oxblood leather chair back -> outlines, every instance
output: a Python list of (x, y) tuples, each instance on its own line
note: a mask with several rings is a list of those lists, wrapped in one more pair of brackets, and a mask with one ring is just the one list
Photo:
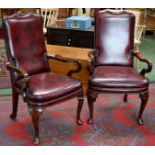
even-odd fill
[(96, 58), (95, 66), (106, 65), (113, 65), (132, 66), (133, 64), (131, 54), (131, 50), (133, 50), (134, 46), (134, 30), (135, 18), (132, 14), (125, 12), (114, 13), (109, 11), (105, 13), (104, 11), (102, 12), (101, 10), (96, 18), (96, 28), (95, 39), (96, 37), (95, 43), (95, 47), (98, 51), (98, 55)]
[[(141, 100), (141, 104), (138, 117), (138, 124), (143, 124), (142, 115), (148, 100), (149, 95), (149, 89), (148, 91), (149, 84), (149, 80), (145, 77), (145, 73), (151, 72), (152, 68), (152, 64), (147, 60), (142, 57), (139, 51), (134, 52), (134, 30), (135, 18), (133, 14), (122, 11), (118, 12), (106, 10), (105, 11), (101, 11), (97, 13), (96, 19), (95, 42), (95, 47), (94, 51), (89, 53), (90, 58), (89, 63), (90, 78), (88, 84), (87, 96), (90, 114), (88, 121), (89, 124), (93, 123), (93, 105), (99, 93), (121, 93), (125, 94), (124, 101), (127, 101), (127, 94), (136, 93), (140, 95)], [(140, 61), (144, 62), (148, 65), (147, 68), (142, 69), (139, 74), (133, 67), (133, 58), (134, 56), (140, 60)]]
[[(10, 118), (15, 119), (17, 115), (18, 99), (19, 95), (22, 95), (23, 99), (27, 104), (31, 115), (35, 133), (34, 139), (34, 143), (37, 144), (39, 143), (39, 119), (42, 112), (44, 108), (65, 101), (74, 97), (77, 97), (78, 101), (77, 116), (77, 123), (81, 125), (80, 113), (82, 108), (83, 102), (83, 95), (82, 84), (80, 80), (69, 77), (74, 73), (78, 73), (81, 69), (81, 64), (78, 60), (66, 58), (64, 58), (55, 54), (47, 54), (45, 46), (45, 40), (43, 32), (43, 24), (41, 15), (33, 14), (21, 15), (15, 14), (5, 19), (3, 25), (4, 30), (5, 34), (5, 39), (7, 50), (8, 59), (7, 68), (10, 70), (11, 74), (13, 105), (12, 115), (11, 113)], [(72, 63), (77, 67), (69, 71), (67, 76), (59, 75), (55, 73), (50, 72), (48, 63), (48, 59), (52, 59), (63, 62)]]
[(37, 73), (49, 71), (49, 68), (48, 63), (45, 59), (45, 55), (44, 55), (46, 51), (44, 39), (44, 35), (42, 32), (42, 20), (41, 16), (36, 14), (32, 16), (32, 14), (30, 17), (30, 14), (22, 16), (17, 14), (16, 16), (8, 18), (5, 25), (6, 25), (7, 36), (7, 49), (8, 57), (10, 62), (15, 64), (19, 67), (24, 69), (29, 75), (32, 75)]

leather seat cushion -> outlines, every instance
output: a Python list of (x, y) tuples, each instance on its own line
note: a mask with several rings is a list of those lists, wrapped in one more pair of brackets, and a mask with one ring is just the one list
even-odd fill
[(99, 66), (94, 69), (94, 73), (93, 74), (90, 78), (89, 83), (94, 86), (96, 87), (109, 88), (140, 88), (148, 86), (149, 81), (148, 80), (148, 79), (141, 75), (134, 69), (132, 67), (120, 66)]
[[(48, 72), (45, 73), (41, 73), (33, 75), (30, 76), (28, 91), (28, 100), (43, 102), (44, 101), (48, 101), (53, 99), (58, 98), (78, 90), (83, 88), (80, 80), (72, 78), (67, 76), (59, 75), (54, 73)], [(19, 89), (19, 87), (21, 88), (23, 81), (23, 79), (21, 79), (17, 81), (16, 84)]]

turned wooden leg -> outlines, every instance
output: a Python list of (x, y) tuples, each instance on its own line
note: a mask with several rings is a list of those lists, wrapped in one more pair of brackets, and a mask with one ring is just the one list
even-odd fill
[(18, 103), (19, 94), (18, 93), (16, 90), (12, 89), (12, 114), (10, 116), (11, 119), (15, 119), (17, 115)]
[(123, 98), (124, 102), (127, 102), (128, 101), (127, 96), (128, 98), (128, 94), (125, 94), (124, 96), (124, 100)]
[(89, 109), (89, 113), (90, 115), (88, 120), (87, 121), (88, 124), (92, 124), (93, 122), (93, 105), (96, 100), (97, 96), (97, 94), (93, 93), (94, 94), (90, 94), (88, 91), (87, 95), (88, 105)]
[(141, 100), (141, 104), (139, 112), (138, 120), (137, 121), (139, 125), (143, 125), (144, 123), (142, 117), (143, 113), (147, 103), (149, 95), (148, 92), (143, 92), (145, 93), (141, 93), (140, 96)]
[(80, 117), (81, 111), (83, 106), (84, 98), (83, 94), (82, 94), (78, 96), (78, 101), (77, 114), (77, 123), (78, 125), (82, 125), (83, 123), (83, 122)]
[(43, 109), (39, 108), (29, 108), (29, 109), (31, 115), (34, 128), (35, 136), (33, 142), (35, 144), (39, 144), (39, 120), (41, 115), (43, 111)]

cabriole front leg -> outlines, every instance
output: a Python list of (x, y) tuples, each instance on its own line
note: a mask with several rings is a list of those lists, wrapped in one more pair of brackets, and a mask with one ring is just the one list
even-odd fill
[(34, 137), (33, 143), (35, 144), (39, 144), (39, 120), (41, 115), (43, 111), (43, 109), (41, 108), (29, 108), (30, 113), (32, 118), (32, 122), (34, 127), (35, 136)]
[(78, 125), (82, 125), (83, 123), (83, 121), (82, 121), (80, 116), (81, 112), (83, 106), (84, 98), (83, 94), (80, 94), (78, 97), (78, 101), (77, 114), (77, 123)]
[(139, 125), (143, 125), (144, 123), (143, 119), (142, 118), (143, 113), (145, 108), (148, 101), (149, 96), (148, 92), (145, 92), (140, 94), (141, 102), (140, 111), (139, 109), (138, 123)]
[(87, 121), (88, 124), (92, 124), (93, 122), (93, 107), (95, 100), (96, 102), (97, 94), (95, 93), (91, 93), (87, 92), (87, 96), (89, 111), (89, 115), (90, 115), (88, 120)]

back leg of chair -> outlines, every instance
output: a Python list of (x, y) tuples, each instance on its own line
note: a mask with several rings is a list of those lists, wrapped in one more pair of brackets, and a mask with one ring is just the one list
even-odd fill
[(78, 96), (78, 101), (77, 114), (77, 123), (78, 125), (82, 125), (83, 123), (83, 121), (82, 121), (80, 116), (83, 105), (84, 100), (84, 96), (83, 93)]
[(33, 143), (35, 144), (39, 144), (39, 140), (40, 142), (39, 137), (39, 120), (41, 115), (43, 111), (43, 109), (41, 108), (30, 108), (29, 106), (29, 110), (32, 118), (32, 122), (34, 127), (35, 136), (34, 137)]
[(141, 93), (140, 96), (141, 100), (141, 104), (139, 112), (138, 120), (137, 121), (139, 125), (143, 125), (144, 123), (142, 117), (143, 113), (147, 103), (149, 97), (148, 90), (147, 92)]
[(98, 94), (96, 93), (89, 93), (89, 90), (87, 93), (88, 106), (89, 108), (89, 113), (90, 115), (88, 120), (87, 121), (88, 124), (92, 124), (93, 122), (93, 111), (94, 107), (93, 109), (94, 103), (96, 100)]
[(14, 89), (12, 89), (12, 115), (11, 113), (10, 118), (15, 119), (17, 115), (18, 105), (18, 100), (19, 96), (18, 92)]
[(123, 101), (126, 102), (128, 101), (128, 94), (125, 94), (124, 97)]

